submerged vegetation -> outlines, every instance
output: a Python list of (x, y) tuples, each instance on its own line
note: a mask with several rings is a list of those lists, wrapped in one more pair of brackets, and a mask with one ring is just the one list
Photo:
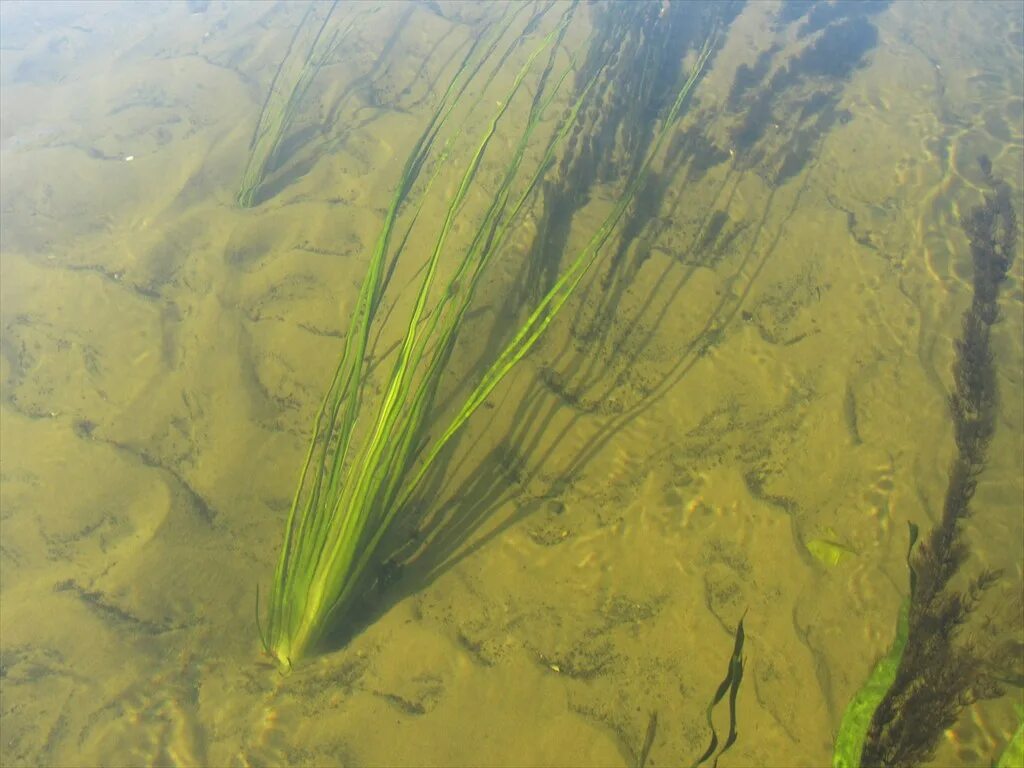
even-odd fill
[[(911, 579), (910, 597), (901, 610), (896, 641), (851, 706), (836, 746), (835, 766), (914, 766), (930, 760), (944, 731), (953, 725), (964, 708), (978, 700), (1001, 695), (1002, 687), (976, 644), (958, 641), (965, 625), (985, 591), (993, 585), (999, 574), (987, 569), (971, 579), (964, 590), (950, 587), (970, 554), (960, 524), (971, 515), (971, 502), (995, 431), (997, 396), (996, 368), (990, 341), (991, 329), (999, 318), (998, 291), (1007, 274), (1016, 248), (1017, 220), (1008, 185), (992, 176), (990, 160), (983, 156), (979, 164), (990, 190), (983, 204), (972, 209), (962, 221), (969, 240), (974, 270), (972, 305), (964, 315), (953, 368), (955, 389), (950, 399), (956, 445), (940, 521), (909, 560)], [(911, 548), (917, 532), (912, 530)]]
[(317, 19), (318, 3), (311, 4), (298, 25), (272, 81), (249, 145), (249, 156), (237, 197), (238, 204), (244, 209), (258, 204), (260, 192), (268, 173), (276, 160), (280, 145), (296, 116), (300, 104), (321, 67), (352, 30), (355, 19), (349, 21), (344, 29), (336, 30), (329, 36), (325, 35), (337, 5), (337, 0), (328, 6), (322, 20)]
[[(743, 617), (740, 617), (735, 633), (734, 646), (729, 661), (726, 674), (708, 705), (706, 712), (707, 725), (711, 731), (711, 738), (708, 746), (704, 752), (693, 764), (693, 768), (697, 768), (713, 758), (712, 766), (717, 766), (719, 758), (734, 745), (738, 737), (736, 708), (738, 692), (743, 678), (744, 667), (743, 648), (745, 637), (743, 625)], [(728, 693), (729, 699), (728, 703), (729, 717), (729, 731), (719, 751), (719, 738), (712, 719), (713, 710)]]
[[(284, 668), (316, 652), (352, 612), (369, 587), (394, 575), (389, 538), (402, 536), (398, 522), (420, 503), (424, 482), (462, 427), (535, 344), (581, 284), (605, 247), (607, 268), (584, 330), (587, 343), (606, 333), (617, 302), (650, 254), (647, 234), (665, 225), (656, 217), (673, 181), (688, 162), (690, 178), (731, 156), (700, 134), (700, 121), (685, 134), (672, 130), (716, 47), (715, 14), (687, 27), (688, 4), (601, 4), (588, 10), (597, 23), (584, 51), (569, 53), (570, 26), (581, 5), (506, 5), (498, 17), (474, 22), (474, 33), (427, 92), (439, 94), (405, 161), (372, 250), (336, 368), (316, 418), (286, 525), (261, 636), (265, 652)], [(967, 704), (1000, 690), (973, 647), (953, 641), (997, 574), (984, 572), (960, 592), (949, 587), (968, 555), (960, 533), (995, 425), (995, 376), (988, 331), (997, 318), (996, 297), (1015, 248), (1016, 224), (1007, 189), (982, 165), (993, 194), (964, 220), (975, 262), (975, 298), (957, 346), (956, 391), (951, 399), (957, 446), (941, 522), (915, 551), (916, 528), (907, 554), (912, 586), (899, 617), (895, 643), (851, 705), (836, 744), (835, 765), (912, 765), (929, 758), (941, 733)], [(851, 118), (836, 108), (841, 92), (830, 77), (846, 78), (876, 41), (873, 27), (860, 18), (833, 26), (790, 65), (780, 69), (751, 105), (741, 68), (728, 103), (744, 115), (733, 132), (736, 166), (756, 170), (775, 188), (802, 170), (831, 124)], [(443, 380), (479, 288), (528, 210), (537, 222), (537, 235), (501, 314), (521, 317), (517, 328), (492, 329), (480, 366), (447, 405), (439, 405)], [(255, 205), (298, 103), (318, 70), (350, 28), (326, 35), (330, 13), (321, 21), (305, 17), (301, 27), (320, 24), (297, 67), (279, 71), (261, 116), (239, 204)], [(743, 624), (740, 618), (728, 671), (706, 712), (712, 741), (696, 763), (716, 762), (736, 741), (736, 700), (743, 673)], [(783, 87), (816, 79), (823, 82), (799, 117), (805, 128), (771, 154), (760, 140)], [(596, 226), (582, 239), (574, 228), (576, 215), (596, 199), (606, 203)], [(833, 35), (850, 40), (838, 71), (830, 71), (822, 55)], [(414, 298), (407, 307), (384, 300), (394, 276), (401, 274)], [(729, 730), (721, 746), (710, 713), (729, 694)], [(654, 744), (658, 718), (653, 710), (635, 763), (645, 765)], [(722, 211), (708, 214), (701, 251), (730, 220)], [(457, 167), (460, 176), (441, 206), (436, 205), (444, 174)], [(432, 539), (419, 528), (415, 541), (398, 544), (398, 551), (421, 550)], [(740, 6), (721, 4), (719, 24)], [(419, 261), (409, 243), (429, 243)], [(471, 214), (473, 198), (484, 199), (483, 210)], [(437, 231), (423, 234), (431, 217)], [(825, 540), (836, 559), (839, 546)]]
[[(518, 16), (529, 6), (516, 6), (475, 35), (407, 159), (374, 247), (344, 342), (342, 354), (319, 411), (288, 519), (270, 596), (267, 623), (261, 631), (264, 650), (285, 667), (313, 652), (336, 622), (346, 615), (382, 558), (381, 543), (445, 447), (501, 381), (529, 351), (575, 291), (636, 196), (647, 169), (671, 131), (685, 101), (703, 73), (712, 49), (713, 38), (705, 39), (659, 118), (653, 140), (620, 181), (619, 194), (595, 229), (528, 310), (520, 326), (486, 368), (447, 425), (430, 423), (435, 397), (461, 326), (490, 260), (501, 251), (520, 214), (552, 167), (602, 69), (588, 73), (571, 98), (559, 94), (574, 65), (555, 49), (578, 6), (568, 5), (555, 21), (552, 4), (533, 9), (520, 31), (513, 31)], [(456, 141), (470, 127), (459, 106), (472, 99), (471, 116), (504, 65), (525, 43), (533, 46), (476, 141), (426, 259), (416, 273), (415, 303), (402, 322), (389, 313), (387, 323), (401, 322), (405, 332), (384, 362), (391, 370), (381, 379), (371, 379), (370, 332), (382, 303), (383, 292), (439, 173), (454, 160)], [(514, 119), (508, 108), (527, 92), (527, 81), (534, 90), (521, 123), (512, 126), (512, 146), (483, 215), (471, 222), (468, 245), (454, 245), (450, 239), (456, 220), (465, 221), (463, 208), (497, 130)], [(403, 213), (409, 221), (400, 238), (395, 230)], [(545, 53), (549, 58), (538, 79), (534, 71)], [(417, 188), (422, 171), (433, 165), (432, 174)], [(439, 148), (441, 133), (445, 128), (453, 131)], [(557, 99), (561, 117), (551, 122)]]

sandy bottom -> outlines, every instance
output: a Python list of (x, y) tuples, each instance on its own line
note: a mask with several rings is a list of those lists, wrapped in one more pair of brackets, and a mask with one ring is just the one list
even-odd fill
[[(312, 417), (333, 366), (383, 209), (422, 117), (346, 102), (353, 122), (338, 149), (257, 208), (240, 211), (233, 201), (252, 125), (282, 42), (258, 25), (279, 19), (215, 6), (205, 14), (164, 8), (157, 33), (133, 16), (53, 29), (3, 57), (8, 71), (3, 142), (2, 354), (2, 746), (3, 765), (620, 765), (637, 763), (652, 712), (658, 719), (648, 765), (690, 764), (708, 744), (705, 708), (726, 671), (737, 623), (744, 618), (746, 667), (737, 710), (739, 737), (720, 765), (824, 766), (845, 704), (890, 642), (906, 582), (907, 522), (928, 528), (938, 515), (953, 447), (947, 400), (954, 340), (970, 296), (969, 258), (958, 216), (981, 198), (975, 154), (985, 150), (1022, 200), (1019, 84), (984, 92), (984, 108), (963, 106), (980, 87), (979, 72), (952, 65), (974, 41), (926, 45), (930, 28), (959, 20), (918, 17), (901, 3), (876, 21), (887, 44), (847, 83), (842, 100), (855, 117), (832, 130), (805, 171), (775, 188), (736, 162), (721, 162), (695, 185), (680, 185), (640, 267), (609, 277), (607, 262), (464, 431), (430, 499), (445, 524), (344, 646), (282, 674), (261, 662), (254, 613), (257, 585), (268, 585)], [(983, 610), (1010, 634), (981, 639), (1020, 642), (1024, 351), (1024, 295), (1019, 256), (1003, 294), (1005, 317), (993, 337), (1002, 396), (998, 429), (967, 529), (972, 568), (1005, 569)], [(972, 708), (940, 748), (936, 765), (987, 765), (1018, 725), (1013, 694)], [(452, 365), (456, 383), (500, 328), (500, 302), (536, 229), (528, 215), (480, 297), (482, 308)], [(764, 4), (741, 16), (700, 100), (721, 100), (744, 46), (763, 29)], [(402, 9), (381, 10), (359, 39), (371, 51)], [(716, 241), (699, 238), (712, 211), (728, 215)], [(724, 704), (713, 715), (720, 737), (729, 727)]]

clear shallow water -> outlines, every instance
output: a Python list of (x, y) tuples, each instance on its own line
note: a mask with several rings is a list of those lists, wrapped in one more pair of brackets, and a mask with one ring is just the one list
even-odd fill
[[(637, 761), (652, 710), (659, 714), (649, 765), (690, 764), (708, 743), (704, 710), (724, 672), (737, 620), (744, 615), (746, 671), (738, 702), (739, 737), (720, 765), (825, 765), (844, 706), (891, 641), (897, 608), (907, 589), (906, 524), (937, 521), (953, 447), (948, 402), (955, 339), (971, 295), (971, 265), (959, 217), (982, 199), (981, 152), (1022, 204), (1022, 25), (1016, 5), (897, 3), (862, 16), (830, 16), (830, 6), (748, 4), (720, 14), (720, 42), (626, 235), (613, 240), (570, 306), (468, 426), (424, 506), (453, 521), (402, 573), (347, 644), (284, 675), (261, 663), (253, 609), (256, 584), (268, 585), (312, 418), (335, 362), (374, 238), (404, 161), (455, 58), (493, 7), (437, 4), (338, 5), (329, 22), (349, 31), (312, 82), (254, 208), (236, 202), (260, 109), (307, 6), (210, 2), (175, 5), (2, 5), (0, 320), (2, 324), (2, 752), (4, 764), (624, 765)], [(528, 206), (481, 292), (439, 401), (443, 413), (506, 330), (517, 295), (584, 242), (618, 192), (616, 176), (650, 124), (635, 84), (586, 119), (622, 113), (622, 126), (571, 178), (595, 180), (568, 227), (547, 208), (555, 183)], [(966, 532), (973, 553), (967, 569), (1004, 568), (981, 613), (997, 621), (973, 630), (980, 639), (1021, 641), (1024, 293), (1019, 252), (1001, 296), (1004, 315), (992, 338), (1001, 394), (995, 438)], [(970, 708), (940, 748), (935, 765), (988, 765), (1018, 724), (1010, 694)], [(470, 218), (488, 203), (526, 103), (513, 102), (465, 210)], [(575, 51), (578, 66), (614, 15), (605, 7), (578, 11), (561, 43), (561, 67)], [(464, 123), (476, 137), (530, 48), (515, 50)], [(437, 223), (469, 150), (468, 137), (429, 194), (422, 219)], [(405, 307), (427, 243), (414, 243), (392, 280), (395, 314)], [(673, 39), (693, 59), (686, 6), (645, 22), (676, 25)], [(384, 322), (378, 348), (386, 351), (400, 329)]]

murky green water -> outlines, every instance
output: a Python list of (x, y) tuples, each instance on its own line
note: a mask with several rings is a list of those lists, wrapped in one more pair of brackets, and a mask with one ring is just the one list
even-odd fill
[[(939, 521), (955, 442), (949, 404), (962, 313), (972, 304), (973, 265), (961, 219), (989, 190), (977, 158), (986, 154), (1020, 218), (1024, 203), (1024, 18), (1014, 3), (489, 5), (438, 2), (321, 4), (214, 2), (166, 4), (0, 4), (0, 381), (0, 566), (0, 761), (5, 765), (637, 765), (648, 742), (647, 766), (691, 765), (710, 741), (705, 710), (726, 671), (737, 625), (743, 617), (745, 670), (736, 705), (737, 737), (719, 766), (826, 766), (845, 706), (892, 641), (899, 605), (908, 592), (907, 523), (929, 530)], [(396, 542), (403, 560), (337, 646), (283, 674), (262, 657), (255, 615), (257, 584), (266, 596), (314, 416), (335, 366), (374, 242), (408, 154), (467, 47), (498, 18), (508, 25), (487, 66), (462, 97), (400, 219), (403, 232), (419, 199), (426, 202), (390, 280), (372, 339), (382, 377), (404, 329), (418, 277), (467, 161), (530, 53), (563, 18), (568, 23), (500, 119), (439, 268), (450, 275), (498, 187), (533, 99), (568, 71), (523, 159), (535, 167), (587, 77), (598, 72), (590, 97), (481, 281), (427, 426), (438, 431), (535, 302), (606, 218), (706, 41), (710, 59), (630, 208), (571, 301), (465, 428), (409, 511), (420, 539)], [(1005, 693), (969, 706), (942, 738), (931, 764), (990, 766), (1020, 724), (1024, 588), (1024, 256), (1019, 238), (990, 339), (1000, 395), (995, 431), (963, 534), (971, 550), (956, 587), (988, 567), (1003, 571), (963, 628)], [(261, 114), (291, 110), (253, 186), (243, 181)], [(723, 742), (730, 727), (725, 701), (712, 718)]]

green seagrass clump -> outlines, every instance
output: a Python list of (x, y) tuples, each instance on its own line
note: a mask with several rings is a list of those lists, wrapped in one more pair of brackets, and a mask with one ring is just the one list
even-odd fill
[[(435, 178), (450, 159), (452, 139), (435, 152), (439, 134), (491, 58), (522, 5), (509, 18), (492, 25), (470, 45), (407, 159), (372, 252), (337, 367), (318, 412), (289, 515), (270, 596), (268, 616), (261, 633), (265, 651), (285, 667), (311, 654), (351, 608), (373, 567), (379, 564), (382, 540), (446, 445), (500, 382), (530, 350), (578, 286), (636, 194), (641, 178), (674, 124), (685, 99), (699, 78), (711, 51), (710, 40), (664, 118), (654, 145), (625, 183), (623, 192), (584, 247), (567, 261), (567, 266), (479, 379), (448, 424), (430, 424), (432, 438), (424, 428), (451, 350), (483, 273), (506, 242), (525, 203), (532, 196), (575, 121), (593, 78), (578, 89), (579, 95), (566, 106), (544, 142), (536, 138), (545, 115), (573, 67), (535, 82), (528, 114), (514, 134), (516, 138), (484, 214), (474, 224), (469, 244), (454, 254), (448, 239), (494, 134), (544, 51), (550, 53), (572, 16), (572, 5), (531, 50), (491, 117), (466, 164), (428, 256), (416, 274), (415, 299), (396, 350), (385, 361), (390, 365), (376, 397), (367, 396), (369, 336), (391, 268), (408, 235), (393, 237), (401, 207), (411, 205), (412, 228)], [(474, 97), (477, 105), (503, 63), (525, 40), (517, 35)], [(412, 188), (432, 156), (434, 170), (416, 201), (409, 200)], [(527, 30), (538, 26), (550, 5), (527, 21)], [(527, 163), (528, 147), (540, 144), (533, 163)], [(441, 258), (455, 267), (444, 274)]]

